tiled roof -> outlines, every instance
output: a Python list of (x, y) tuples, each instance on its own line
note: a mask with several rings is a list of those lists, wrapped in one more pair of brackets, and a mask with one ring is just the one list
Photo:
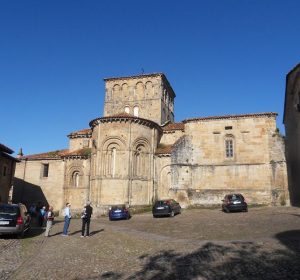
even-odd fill
[(178, 130), (182, 130), (183, 132), (184, 128), (184, 123), (168, 123), (168, 124), (162, 127), (163, 131), (169, 131)]
[(19, 158), (22, 159), (50, 159), (59, 158), (69, 151), (68, 149), (63, 149), (65, 150), (59, 150), (53, 151), (42, 153), (30, 155), (25, 155)]
[(209, 120), (224, 119), (232, 119), (247, 118), (251, 117), (252, 118), (265, 116), (268, 117), (274, 117), (278, 115), (277, 113), (271, 112), (267, 112), (265, 113), (256, 113), (250, 114), (232, 115), (214, 116), (206, 117), (192, 118), (184, 120), (183, 123), (185, 123), (195, 121)]
[(31, 160), (38, 159), (58, 159), (62, 157), (68, 157), (75, 156), (84, 157), (89, 156), (90, 152), (90, 148), (82, 148), (84, 149), (80, 149), (73, 151), (68, 150), (70, 149), (58, 150), (44, 153), (29, 155), (23, 156), (19, 159), (33, 159)]
[(157, 128), (157, 129), (161, 131), (162, 129), (160, 125), (159, 125), (155, 122), (151, 120), (142, 118), (141, 117), (137, 117), (133, 115), (124, 112), (116, 114), (98, 118), (91, 121), (90, 122), (89, 124), (92, 128), (100, 122), (120, 121), (125, 120), (131, 120), (134, 122), (142, 124), (148, 126), (153, 127), (153, 126)]
[(84, 149), (80, 149), (73, 151), (69, 151), (63, 154), (62, 157), (71, 157), (73, 156), (78, 157), (78, 156), (82, 157), (86, 157), (90, 155), (91, 151), (91, 149), (89, 148), (82, 148)]
[(157, 155), (162, 154), (171, 154), (173, 145), (166, 145), (162, 146), (159, 146), (156, 150), (155, 154)]
[(10, 154), (11, 154), (15, 151), (12, 150), (6, 146), (0, 143), (0, 151)]
[(122, 112), (117, 114), (105, 116), (108, 117), (122, 117), (120, 118), (124, 117), (126, 118), (127, 117), (131, 117), (135, 118), (135, 116), (131, 114), (124, 112)]

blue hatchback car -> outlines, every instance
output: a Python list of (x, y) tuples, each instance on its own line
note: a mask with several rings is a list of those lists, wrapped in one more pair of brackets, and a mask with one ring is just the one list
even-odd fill
[(108, 214), (109, 218), (110, 221), (114, 220), (125, 219), (130, 219), (131, 217), (129, 209), (125, 206), (127, 205), (116, 205), (111, 207)]

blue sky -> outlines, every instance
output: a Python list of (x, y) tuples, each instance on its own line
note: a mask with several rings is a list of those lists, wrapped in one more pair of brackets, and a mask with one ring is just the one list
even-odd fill
[(89, 121), (103, 115), (104, 85), (103, 78), (117, 76), (138, 75), (144, 68), (145, 73), (164, 72), (177, 95), (175, 102), (175, 120), (179, 122), (186, 118), (221, 115), (266, 112), (278, 112), (277, 125), (283, 134), (284, 128), (282, 123), (286, 74), (300, 61), (300, 25), (299, 20), (300, 0), (214, 0), (177, 1), (173, 0), (127, 1), (97, 0), (81, 1), (73, 0), (27, 1), (0, 1), (0, 79), (1, 111), (0, 142), (17, 152), (21, 146), (25, 154), (30, 154), (68, 148), (68, 140), (66, 135), (73, 131), (88, 128)]

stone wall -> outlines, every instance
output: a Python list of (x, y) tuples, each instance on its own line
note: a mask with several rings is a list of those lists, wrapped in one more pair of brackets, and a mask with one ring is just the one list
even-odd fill
[[(276, 130), (276, 120), (273, 114), (248, 117), (243, 117), (228, 119), (204, 119), (185, 122), (185, 136), (180, 137), (174, 144), (170, 159), (171, 163), (167, 172), (158, 171), (158, 174), (165, 174), (160, 180), (158, 188), (166, 188), (159, 193), (166, 193), (182, 201), (183, 204), (218, 204), (227, 192), (243, 193), (249, 202), (255, 204), (267, 204), (284, 205), (289, 203), (286, 176), (286, 167), (283, 140)], [(233, 142), (233, 157), (227, 157), (225, 141), (229, 137)], [(171, 180), (167, 187), (163, 183)], [(164, 168), (161, 163), (160, 168)]]
[(290, 194), (291, 204), (295, 206), (300, 206), (300, 174), (299, 170), (300, 162), (300, 99), (300, 63), (287, 75), (286, 84), (285, 100), (284, 117), (284, 121), (286, 137), (285, 137), (288, 174), (289, 188)]
[(93, 127), (93, 134), (92, 138), (96, 141), (92, 149), (91, 196), (95, 205), (106, 205), (126, 203), (130, 205), (142, 205), (151, 204), (153, 193), (154, 152), (160, 137), (159, 127), (151, 121), (147, 122), (137, 118), (102, 118), (95, 120)]
[[(65, 202), (64, 199), (64, 186), (65, 166), (65, 162), (60, 159), (55, 160), (53, 159), (49, 160), (24, 160), (17, 164), (14, 182), (14, 195), (13, 200), (17, 202), (22, 202), (28, 205), (40, 202), (47, 205), (52, 205), (56, 211), (63, 208)], [(43, 164), (49, 164), (49, 172), (47, 177), (43, 177)]]
[(110, 116), (123, 112), (143, 118), (151, 120), (159, 124), (164, 124), (167, 120), (174, 121), (174, 99), (175, 95), (164, 75), (160, 74), (155, 74), (151, 75), (143, 75), (136, 77), (127, 77), (121, 78), (105, 79), (105, 99), (104, 116)]

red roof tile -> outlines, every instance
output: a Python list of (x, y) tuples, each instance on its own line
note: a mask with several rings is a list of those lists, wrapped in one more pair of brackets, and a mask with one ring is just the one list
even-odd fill
[(183, 132), (184, 128), (184, 123), (168, 123), (168, 124), (162, 127), (163, 131), (169, 131), (178, 130), (182, 130)]
[(82, 148), (84, 149), (80, 149), (73, 151), (71, 151), (68, 149), (53, 151), (37, 154), (23, 156), (19, 159), (37, 159), (35, 160), (42, 159), (59, 159), (63, 157), (80, 156), (85, 157), (89, 155), (91, 150), (90, 148)]
[(173, 145), (166, 145), (162, 146), (159, 146), (156, 150), (155, 154), (157, 155), (162, 154), (171, 154)]
[(62, 157), (80, 156), (81, 156), (85, 157), (90, 155), (91, 151), (91, 149), (89, 148), (82, 148), (84, 149), (80, 149), (73, 151), (69, 151), (63, 154)]
[(65, 154), (65, 153), (69, 151), (68, 149), (63, 149), (65, 150), (59, 150), (53, 151), (42, 153), (30, 155), (25, 155), (19, 158), (22, 159), (48, 159), (59, 158)]

